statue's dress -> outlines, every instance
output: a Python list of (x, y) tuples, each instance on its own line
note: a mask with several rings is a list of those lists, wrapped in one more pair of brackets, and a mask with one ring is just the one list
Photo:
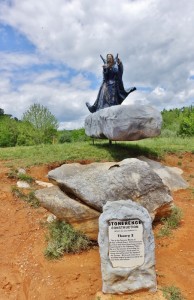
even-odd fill
[(110, 66), (103, 66), (103, 82), (100, 88), (97, 98), (95, 102), (92, 106), (88, 103), (86, 103), (87, 106), (90, 112), (92, 113), (104, 108), (112, 106), (121, 104), (128, 95), (130, 93), (136, 89), (134, 88), (133, 88), (128, 91), (125, 90), (123, 84), (122, 78), (123, 72), (123, 66), (121, 62), (118, 64), (119, 63), (114, 63), (114, 65)]

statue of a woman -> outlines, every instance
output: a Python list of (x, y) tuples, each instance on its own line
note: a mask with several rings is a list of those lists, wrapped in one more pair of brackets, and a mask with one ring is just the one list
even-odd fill
[(103, 82), (101, 86), (96, 100), (94, 104), (90, 105), (87, 101), (86, 105), (91, 113), (93, 113), (101, 109), (115, 105), (120, 105), (128, 95), (130, 93), (137, 89), (134, 87), (130, 89), (127, 92), (124, 88), (122, 79), (123, 71), (123, 65), (119, 58), (118, 57), (118, 53), (115, 59), (114, 58), (112, 54), (107, 54), (106, 61), (101, 55), (101, 59), (102, 57), (104, 63), (103, 68)]

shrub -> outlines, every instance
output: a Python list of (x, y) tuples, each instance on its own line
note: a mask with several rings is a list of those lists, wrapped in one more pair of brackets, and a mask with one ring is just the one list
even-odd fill
[(172, 210), (172, 212), (170, 216), (166, 218), (162, 218), (162, 221), (163, 225), (158, 234), (158, 237), (167, 236), (169, 236), (171, 234), (172, 230), (178, 228), (178, 227), (183, 216), (181, 209), (175, 206), (174, 206)]
[(194, 136), (194, 113), (193, 116), (188, 117), (184, 117), (181, 122), (180, 124), (180, 128), (178, 132), (179, 135), (184, 136)]
[(89, 249), (92, 243), (91, 242), (85, 235), (80, 232), (75, 230), (72, 226), (62, 221), (56, 220), (55, 219), (52, 223), (48, 224), (48, 228), (49, 232), (46, 238), (47, 238), (48, 243), (47, 248), (46, 248), (44, 253), (47, 258), (51, 259), (55, 259), (61, 257), (65, 252), (68, 253), (78, 253), (84, 250)]
[(162, 289), (163, 295), (167, 300), (183, 300), (185, 299), (181, 293), (180, 289), (174, 286), (168, 286), (170, 287), (165, 287)]
[(70, 143), (72, 141), (72, 137), (70, 132), (68, 131), (63, 131), (63, 133), (59, 138), (59, 143)]

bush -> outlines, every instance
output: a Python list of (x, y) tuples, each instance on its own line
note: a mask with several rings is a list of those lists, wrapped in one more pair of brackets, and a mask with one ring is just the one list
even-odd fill
[(71, 133), (68, 131), (63, 131), (63, 133), (59, 138), (59, 143), (70, 143), (72, 140)]
[(167, 236), (169, 236), (171, 234), (172, 230), (178, 228), (178, 227), (183, 216), (181, 209), (175, 206), (174, 206), (172, 210), (172, 212), (170, 216), (166, 218), (162, 218), (162, 221), (163, 225), (158, 234), (158, 237)]
[(16, 145), (18, 133), (17, 125), (17, 121), (16, 120), (9, 117), (10, 116), (5, 115), (0, 117), (0, 147), (12, 147)]
[(180, 128), (178, 134), (181, 136), (194, 136), (194, 113), (192, 117), (184, 117), (181, 122), (180, 124)]
[(163, 295), (167, 300), (183, 300), (185, 299), (181, 293), (180, 289), (174, 286), (168, 286), (170, 287), (165, 287), (162, 289)]
[(81, 232), (77, 231), (70, 225), (62, 221), (56, 220), (54, 221), (48, 225), (49, 234), (47, 236), (48, 243), (47, 248), (46, 248), (44, 253), (47, 258), (51, 259), (55, 259), (61, 257), (65, 252), (68, 253), (78, 253), (82, 251), (83, 250), (89, 249), (91, 245), (91, 241), (83, 234)]

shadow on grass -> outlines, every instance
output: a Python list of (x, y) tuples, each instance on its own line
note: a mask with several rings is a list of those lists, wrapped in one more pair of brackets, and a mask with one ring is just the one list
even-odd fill
[(142, 155), (147, 157), (151, 159), (158, 158), (159, 158), (159, 156), (157, 152), (147, 147), (135, 144), (130, 143), (126, 144), (118, 143), (113, 144), (114, 142), (112, 144), (104, 143), (98, 144), (94, 144), (94, 147), (96, 147), (100, 149), (106, 149), (111, 155), (114, 160), (118, 161), (122, 160), (126, 158), (135, 157), (141, 156)]

